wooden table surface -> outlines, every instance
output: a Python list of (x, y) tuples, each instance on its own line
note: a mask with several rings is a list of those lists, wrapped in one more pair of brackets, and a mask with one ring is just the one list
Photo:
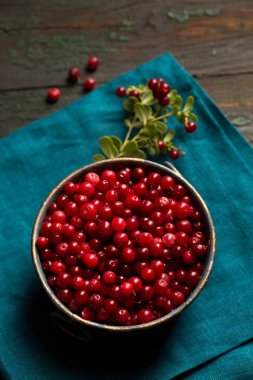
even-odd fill
[[(166, 51), (172, 52), (185, 68), (196, 77), (199, 82), (250, 142), (253, 143), (253, 0), (178, 1), (168, 0), (74, 0), (0, 0), (0, 44), (1, 48), (0, 71), (0, 136), (4, 136), (30, 122), (66, 105), (70, 102), (83, 96), (81, 84), (71, 87), (65, 82), (68, 68), (75, 65), (84, 68), (88, 55), (97, 55), (103, 63), (95, 75), (99, 85), (124, 72), (133, 69), (140, 64)], [(45, 102), (45, 96), (49, 88), (55, 86), (59, 87), (64, 95), (56, 105), (50, 105)]]

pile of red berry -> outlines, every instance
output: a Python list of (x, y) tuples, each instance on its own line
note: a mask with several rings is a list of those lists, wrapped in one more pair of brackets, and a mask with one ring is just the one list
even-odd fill
[(62, 303), (66, 305), (72, 312), (80, 315), (83, 319), (105, 324), (130, 326), (149, 322), (159, 318), (175, 309), (185, 301), (199, 282), (208, 250), (208, 244), (203, 227), (202, 216), (185, 188), (172, 177), (167, 175), (163, 176), (156, 172), (149, 172), (140, 167), (131, 169), (126, 167), (117, 171), (105, 170), (100, 174), (89, 172), (78, 183), (70, 182), (66, 183), (62, 192), (49, 206), (36, 242), (42, 264), (48, 283)]

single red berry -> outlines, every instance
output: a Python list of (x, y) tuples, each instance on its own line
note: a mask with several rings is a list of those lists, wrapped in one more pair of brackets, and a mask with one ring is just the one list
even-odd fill
[(81, 218), (87, 221), (87, 220), (91, 220), (95, 218), (97, 214), (97, 209), (94, 204), (90, 203), (84, 203), (86, 204), (82, 205), (79, 211), (79, 214)]
[(51, 265), (51, 271), (56, 274), (63, 272), (67, 271), (66, 270), (66, 265), (60, 261), (56, 260), (57, 261), (53, 261)]
[(89, 308), (91, 307), (86, 306), (82, 309), (81, 313), (81, 317), (85, 320), (93, 321), (95, 319), (95, 315), (94, 311)]
[(169, 155), (171, 159), (175, 160), (179, 158), (179, 150), (177, 149), (173, 149), (169, 151)]
[(79, 276), (75, 276), (72, 280), (72, 287), (77, 290), (81, 290), (85, 289), (85, 279), (84, 281), (83, 277)]
[(124, 297), (128, 297), (132, 294), (134, 289), (133, 285), (129, 282), (123, 282), (120, 287), (121, 293), (122, 296)]
[(112, 236), (113, 232), (113, 230), (111, 226), (111, 223), (105, 220), (102, 220), (97, 226), (97, 234), (100, 239), (105, 240), (111, 236)]
[(67, 216), (65, 212), (60, 210), (57, 210), (53, 212), (52, 217), (52, 221), (55, 222), (62, 223), (66, 222), (67, 218)]
[(138, 312), (137, 316), (138, 314), (138, 319), (139, 323), (148, 323), (154, 320), (154, 314), (151, 309), (145, 308), (147, 309), (142, 309)]
[(102, 181), (105, 180), (112, 184), (115, 182), (116, 182), (116, 173), (114, 171), (110, 170), (106, 170), (102, 173), (101, 178)]
[(173, 247), (175, 243), (175, 239), (176, 239), (174, 234), (170, 233), (166, 233), (162, 238), (162, 243), (165, 248), (169, 248)]
[(117, 86), (116, 93), (119, 98), (120, 97), (125, 97), (127, 92), (126, 88), (122, 86), (118, 87)]
[(161, 295), (166, 295), (168, 289), (168, 285), (169, 286), (167, 281), (163, 279), (159, 278), (161, 279), (156, 280), (155, 284), (154, 285), (154, 290), (156, 294)]
[(56, 281), (57, 285), (61, 288), (66, 288), (70, 287), (72, 283), (72, 279), (70, 275), (68, 273), (64, 272), (60, 272), (57, 276)]
[(94, 310), (98, 310), (101, 309), (104, 303), (104, 298), (101, 294), (97, 293), (94, 293), (90, 295), (88, 302), (89, 307)]
[(105, 273), (104, 271), (103, 277), (103, 281), (107, 284), (112, 284), (116, 281), (116, 277), (117, 277), (115, 273), (112, 271), (106, 271)]
[(52, 103), (56, 103), (59, 99), (61, 95), (61, 93), (59, 89), (57, 88), (52, 88), (48, 91), (47, 96), (47, 98), (48, 102)]
[(184, 219), (189, 217), (191, 213), (190, 205), (189, 204), (182, 201), (176, 203), (173, 209), (173, 211), (176, 217), (180, 219)]
[(99, 261), (99, 260), (96, 254), (92, 253), (88, 253), (84, 255), (83, 260), (84, 264), (88, 267), (86, 268), (94, 268), (98, 265)]
[(181, 305), (185, 300), (185, 296), (184, 293), (183, 293), (179, 291), (175, 291), (172, 296), (172, 302), (176, 307)]
[(188, 271), (188, 272), (186, 276), (186, 284), (191, 287), (195, 287), (198, 283), (200, 279), (200, 275), (199, 272), (192, 270)]
[(122, 232), (117, 232), (114, 236), (113, 238), (115, 245), (121, 247), (119, 248), (123, 248), (127, 246), (129, 241), (128, 235), (126, 233)]
[(166, 145), (165, 145), (164, 141), (160, 140), (157, 142), (158, 149), (161, 151), (163, 151)]
[(129, 282), (133, 285), (134, 291), (136, 293), (137, 293), (142, 289), (143, 285), (142, 279), (141, 278), (137, 276), (134, 276), (129, 278)]
[(71, 290), (69, 289), (59, 289), (57, 293), (57, 297), (62, 303), (67, 304), (72, 300), (73, 295)]
[(183, 254), (182, 258), (184, 263), (191, 266), (191, 265), (195, 264), (196, 260), (195, 256), (194, 256), (190, 250), (186, 250)]
[(87, 61), (87, 62), (86, 66), (87, 70), (91, 71), (95, 71), (98, 67), (100, 63), (100, 60), (95, 56), (90, 56)]
[(67, 182), (64, 186), (64, 190), (66, 194), (71, 195), (75, 193), (76, 191), (76, 184), (72, 182)]
[(136, 255), (135, 250), (131, 248), (125, 247), (121, 252), (120, 257), (123, 263), (128, 264), (133, 263), (135, 261)]
[(150, 79), (149, 79), (148, 83), (148, 87), (152, 90), (156, 90), (158, 86), (159, 82), (158, 83), (158, 79), (152, 78)]
[(93, 90), (95, 88), (96, 84), (96, 83), (95, 79), (91, 77), (87, 77), (86, 79), (85, 77), (84, 84), (84, 90), (89, 91)]
[(68, 76), (68, 81), (72, 83), (74, 83), (78, 81), (80, 77), (81, 71), (78, 67), (72, 67), (69, 69)]
[(127, 309), (121, 307), (117, 309), (114, 315), (116, 320), (121, 324), (125, 325), (126, 324), (128, 319), (129, 319), (129, 313)]
[(140, 98), (140, 94), (138, 90), (134, 89), (129, 92), (129, 96), (132, 97), (139, 99)]
[(170, 98), (166, 97), (162, 98), (159, 98), (159, 104), (163, 107), (165, 107), (169, 105), (170, 103)]
[(40, 249), (44, 249), (48, 247), (48, 238), (41, 236), (37, 238), (36, 243), (37, 247), (42, 248)]
[(138, 244), (143, 247), (147, 247), (150, 246), (150, 245), (153, 241), (153, 237), (151, 233), (147, 232), (141, 232), (138, 236)]
[(187, 133), (193, 133), (195, 130), (196, 132), (197, 126), (194, 122), (190, 121), (187, 121), (185, 124), (185, 129)]
[(133, 177), (135, 181), (139, 181), (143, 179), (145, 176), (145, 172), (143, 168), (139, 167), (138, 167), (134, 169), (132, 175), (133, 173)]
[(153, 269), (149, 268), (144, 268), (141, 273), (141, 278), (142, 276), (143, 280), (148, 281), (153, 281), (156, 277), (156, 273)]

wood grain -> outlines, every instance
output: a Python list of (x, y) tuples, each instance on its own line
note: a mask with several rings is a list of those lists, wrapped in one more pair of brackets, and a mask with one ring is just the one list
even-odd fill
[[(81, 88), (66, 88), (66, 73), (69, 66), (77, 65), (83, 68), (88, 55), (95, 54), (100, 57), (102, 64), (96, 75), (99, 85), (120, 74), (166, 51), (171, 51), (176, 57), (199, 81), (227, 115), (232, 118), (243, 116), (252, 122), (240, 129), (248, 139), (252, 140), (253, 124), (253, 5), (252, 0), (235, 1), (207, 0), (191, 2), (184, 0), (177, 4), (173, 1), (112, 0), (107, 2), (100, 0), (86, 1), (50, 0), (16, 0), (8, 1), (2, 0), (0, 6), (0, 44), (1, 48), (0, 69), (2, 74), (0, 80), (0, 135), (3, 136), (34, 120), (55, 110), (82, 96)], [(58, 86), (64, 89), (64, 96), (58, 104), (52, 107), (43, 101), (48, 88), (53, 86)], [(177, 16), (188, 11), (188, 19), (183, 22), (168, 16), (168, 11)], [(204, 10), (214, 10), (213, 15), (203, 14)]]

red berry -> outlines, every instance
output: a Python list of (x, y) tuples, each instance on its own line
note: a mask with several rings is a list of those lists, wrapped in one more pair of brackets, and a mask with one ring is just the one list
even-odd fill
[(191, 121), (187, 121), (185, 125), (185, 129), (187, 133), (193, 133), (195, 130), (196, 132), (197, 126), (194, 122)]
[(66, 270), (66, 265), (60, 261), (56, 261), (58, 260), (54, 261), (53, 261), (51, 265), (51, 271), (56, 274), (63, 272), (67, 271)]
[(179, 158), (179, 150), (177, 149), (173, 149), (169, 151), (169, 155), (171, 159), (175, 160)]
[(127, 92), (126, 88), (122, 86), (118, 87), (117, 86), (116, 93), (119, 98), (120, 97), (125, 97)]
[(68, 80), (72, 83), (73, 83), (77, 82), (80, 77), (81, 71), (78, 67), (72, 67), (69, 69), (68, 76)]
[(165, 146), (166, 146), (164, 142), (165, 141), (159, 140), (157, 143), (158, 148), (160, 151), (164, 150)]
[(128, 297), (132, 294), (134, 289), (133, 285), (129, 282), (123, 282), (120, 287), (121, 293), (122, 296), (124, 297)]
[(183, 293), (179, 291), (175, 291), (172, 296), (172, 303), (177, 307), (181, 305), (185, 300), (185, 296), (184, 293)]
[(190, 216), (191, 215), (191, 211), (190, 206), (189, 204), (181, 201), (182, 202), (177, 202), (173, 209), (175, 216), (180, 219), (184, 219)]
[(138, 313), (138, 319), (139, 323), (148, 323), (154, 320), (154, 316), (153, 312), (149, 309), (141, 309)]
[(116, 274), (112, 271), (106, 271), (105, 273), (104, 271), (103, 278), (104, 282), (107, 284), (113, 284), (116, 280)]
[(47, 96), (47, 98), (48, 102), (52, 103), (56, 103), (59, 99), (61, 95), (61, 93), (59, 89), (57, 88), (52, 88), (48, 91)]
[(82, 206), (81, 207), (79, 213), (80, 217), (85, 220), (91, 220), (95, 218), (97, 214), (97, 208), (91, 203), (86, 203)]
[(133, 263), (135, 261), (136, 255), (135, 250), (131, 248), (125, 247), (121, 252), (120, 257), (123, 263), (128, 264)]
[(95, 71), (98, 67), (100, 63), (100, 60), (95, 56), (90, 56), (87, 61), (87, 62), (86, 66), (87, 70), (91, 71)]
[(86, 268), (95, 268), (98, 264), (99, 260), (96, 254), (92, 253), (88, 253), (84, 255), (83, 260), (84, 264), (88, 267)]
[(95, 88), (96, 84), (96, 83), (95, 79), (91, 77), (87, 77), (86, 79), (85, 77), (84, 84), (84, 90), (89, 91), (93, 90)]
[(140, 94), (138, 90), (134, 89), (129, 92), (129, 96), (132, 97), (139, 99), (140, 98)]
[(170, 98), (166, 97), (162, 98), (159, 98), (159, 104), (163, 107), (165, 107), (170, 104)]
[(165, 248), (169, 248), (173, 247), (175, 243), (175, 239), (176, 239), (174, 234), (170, 233), (166, 233), (162, 238), (162, 243)]
[(158, 83), (158, 79), (152, 78), (148, 81), (148, 87), (152, 90), (156, 90), (158, 86), (159, 82)]

